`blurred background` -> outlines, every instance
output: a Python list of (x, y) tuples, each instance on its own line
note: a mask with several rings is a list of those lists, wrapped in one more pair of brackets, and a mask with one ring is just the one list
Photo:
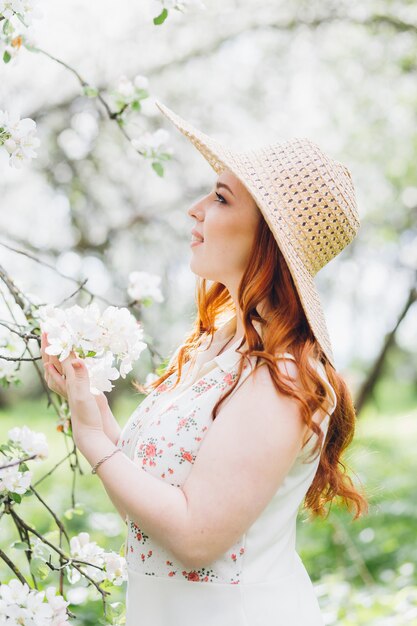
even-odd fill
[[(37, 46), (48, 54), (23, 50), (9, 64), (0, 64), (0, 110), (16, 110), (36, 121), (41, 142), (37, 158), (19, 170), (9, 167), (7, 153), (0, 149), (0, 264), (22, 291), (43, 303), (58, 304), (71, 295), (83, 280), (98, 302), (126, 306), (128, 273), (138, 270), (160, 275), (164, 301), (139, 310), (145, 333), (155, 352), (145, 351), (130, 377), (118, 381), (108, 400), (122, 425), (142, 398), (131, 387), (132, 378), (142, 381), (161, 359), (167, 358), (190, 330), (195, 311), (195, 276), (189, 269), (191, 220), (186, 210), (211, 188), (217, 176), (198, 151), (159, 111), (152, 100), (156, 98), (203, 131), (236, 149), (254, 148), (293, 136), (308, 136), (351, 170), (356, 189), (361, 228), (354, 242), (316, 276), (332, 341), (337, 367), (350, 385), (358, 414), (356, 438), (345, 459), (368, 490), (370, 514), (356, 521), (335, 506), (326, 520), (311, 521), (300, 512), (297, 548), (314, 582), (327, 624), (348, 626), (417, 624), (417, 458), (415, 452), (417, 445), (417, 16), (413, 0), (355, 2), (256, 0), (215, 0), (180, 11), (171, 9), (163, 24), (154, 25), (155, 5), (129, 0), (56, 3), (42, 0), (43, 17), (32, 24)], [(99, 483), (87, 475), (77, 478), (77, 508), (70, 501), (72, 473), (64, 466), (42, 483), (42, 493), (57, 510), (65, 511), (72, 533), (90, 527), (92, 536), (118, 551), (126, 530)], [(67, 452), (34, 365), (26, 361), (19, 369), (20, 384), (0, 387), (0, 442), (12, 426), (24, 424), (46, 433), (52, 452), (38, 471), (40, 477)], [(140, 156), (97, 97), (86, 97), (73, 70), (106, 97), (125, 76), (129, 81), (138, 75), (148, 78), (150, 97), (142, 100), (140, 110), (126, 112), (123, 128), (131, 139), (162, 128), (168, 132), (172, 158), (164, 162), (163, 176), (158, 175), (148, 160)], [(94, 624), (100, 607), (81, 590), (72, 597), (83, 613), (82, 624)], [(31, 500), (27, 513), (44, 532), (53, 525)], [(88, 304), (89, 294), (82, 291), (67, 304)], [(13, 528), (2, 527), (2, 545), (13, 541)], [(8, 320), (8, 305), (2, 297), (0, 317)], [(0, 564), (1, 580), (11, 575), (4, 564)]]

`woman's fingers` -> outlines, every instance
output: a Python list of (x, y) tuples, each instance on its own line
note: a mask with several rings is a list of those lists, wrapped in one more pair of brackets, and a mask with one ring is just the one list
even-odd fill
[(49, 344), (47, 340), (47, 333), (43, 332), (41, 338), (41, 350), (42, 358), (44, 359), (44, 363), (52, 363), (61, 375), (63, 372), (62, 365), (57, 356), (55, 355), (50, 355), (45, 352), (46, 348)]
[(56, 367), (53, 361), (54, 359), (58, 360), (57, 358), (47, 354), (45, 350), (48, 344), (47, 339), (47, 334), (42, 331), (41, 338), (41, 353), (44, 370), (44, 378), (49, 388), (56, 393), (67, 399), (67, 393), (65, 380), (62, 376), (60, 371)]
[(47, 383), (49, 388), (63, 397), (67, 400), (67, 395), (66, 380), (62, 376), (56, 369), (52, 363), (46, 363), (45, 366), (45, 373), (44, 377)]
[(48, 344), (47, 341), (46, 333), (42, 331), (41, 338), (41, 346), (40, 350), (43, 363), (44, 367), (49, 361), (50, 357), (45, 351), (46, 348)]

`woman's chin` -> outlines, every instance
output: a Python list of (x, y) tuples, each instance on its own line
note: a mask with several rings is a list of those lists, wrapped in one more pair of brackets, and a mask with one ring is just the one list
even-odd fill
[(212, 281), (217, 280), (214, 278), (206, 271), (201, 267), (197, 267), (199, 266), (198, 262), (197, 264), (193, 258), (192, 258), (189, 265), (190, 269), (194, 274), (202, 279), (204, 279)]

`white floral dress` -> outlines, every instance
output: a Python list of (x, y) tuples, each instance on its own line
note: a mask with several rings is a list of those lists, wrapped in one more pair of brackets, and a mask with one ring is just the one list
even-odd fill
[[(197, 570), (189, 570), (163, 547), (142, 531), (135, 522), (127, 518), (128, 532), (126, 547), (128, 574), (126, 626), (322, 626), (323, 622), (312, 583), (295, 548), (297, 512), (316, 472), (319, 458), (303, 463), (315, 441), (315, 434), (300, 453), (290, 471), (266, 508), (242, 537), (220, 558)], [(241, 340), (230, 345), (223, 353), (210, 359), (211, 354), (215, 355), (228, 337), (233, 336), (236, 321), (234, 317), (216, 331), (215, 340), (207, 351), (200, 349), (192, 363), (187, 363), (183, 369), (182, 383), (175, 389), (171, 389), (176, 379), (175, 373), (147, 396), (129, 418), (120, 435), (118, 444), (131, 459), (152, 475), (180, 488), (191, 471), (200, 446), (212, 422), (211, 411), (217, 400), (236, 378), (240, 356), (236, 351)], [(333, 404), (330, 415), (336, 406), (336, 397), (321, 363), (317, 363), (318, 371), (326, 383)], [(253, 369), (247, 360), (237, 390)], [(329, 419), (327, 415), (320, 424), (326, 434)], [(284, 358), (294, 358), (290, 353), (284, 353)]]

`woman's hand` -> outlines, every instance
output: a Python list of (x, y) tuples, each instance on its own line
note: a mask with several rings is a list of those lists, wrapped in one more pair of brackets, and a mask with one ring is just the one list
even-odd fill
[[(41, 338), (41, 353), (44, 370), (44, 377), (50, 389), (68, 401), (67, 385), (66, 380), (63, 376), (63, 367), (57, 356), (53, 355), (49, 355), (44, 351), (48, 345), (47, 337), (47, 333), (42, 333)], [(121, 429), (109, 406), (107, 397), (103, 391), (98, 394), (93, 396), (102, 417), (102, 427), (108, 437), (116, 444), (120, 435)]]
[(102, 416), (95, 396), (91, 393), (89, 377), (87, 367), (77, 356), (73, 351), (62, 363), (56, 356), (47, 355), (45, 351), (46, 345), (46, 335), (42, 334), (42, 355), (45, 367), (45, 379), (49, 387), (67, 400), (71, 414), (71, 422), (74, 441), (81, 451), (85, 441), (98, 433), (104, 433)]
[(62, 362), (59, 361), (58, 357), (54, 355), (50, 355), (45, 352), (46, 347), (49, 345), (47, 339), (47, 333), (42, 332), (41, 339), (41, 349), (40, 349), (44, 370), (44, 377), (49, 389), (59, 395), (66, 400), (68, 399), (66, 380), (63, 376), (63, 371)]
[(83, 443), (98, 434), (104, 434), (102, 418), (96, 402), (95, 397), (90, 390), (90, 383), (88, 371), (86, 365), (77, 356), (73, 351), (62, 363), (63, 372), (66, 378), (66, 387), (71, 418), (72, 431), (74, 440), (78, 448), (83, 452)]

